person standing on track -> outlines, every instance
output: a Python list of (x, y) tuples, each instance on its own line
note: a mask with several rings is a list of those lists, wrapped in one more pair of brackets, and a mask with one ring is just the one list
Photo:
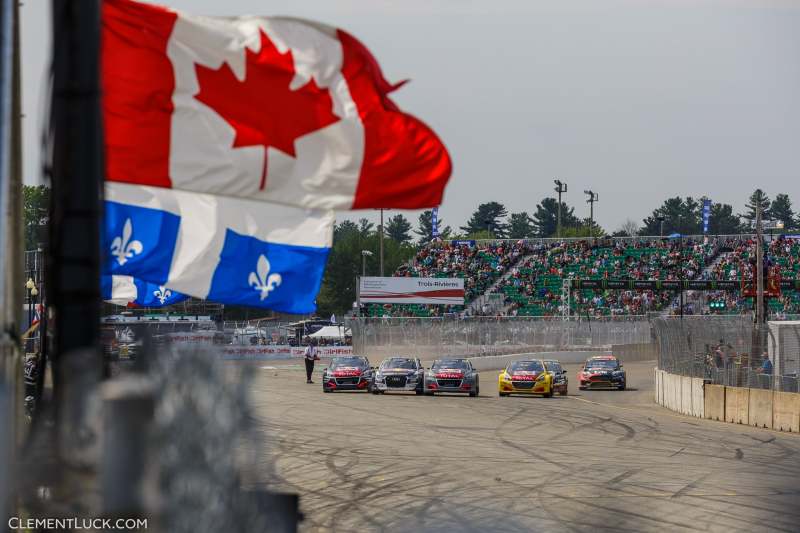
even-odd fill
[(313, 384), (312, 377), (314, 366), (315, 361), (319, 360), (317, 349), (313, 342), (310, 338), (307, 338), (308, 344), (305, 350), (304, 355), (305, 365), (307, 377), (307, 384)]

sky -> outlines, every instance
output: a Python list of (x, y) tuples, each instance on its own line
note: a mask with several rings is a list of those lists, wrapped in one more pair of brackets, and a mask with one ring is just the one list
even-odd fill
[[(580, 217), (589, 217), (584, 189), (598, 193), (594, 219), (610, 233), (628, 219), (640, 222), (669, 196), (708, 196), (716, 202), (729, 203), (740, 213), (750, 193), (759, 186), (771, 197), (785, 191), (800, 208), (800, 2), (793, 0), (350, 0), (168, 0), (166, 5), (199, 15), (284, 15), (308, 18), (346, 29), (373, 50), (389, 80), (412, 79), (392, 97), (403, 109), (427, 122), (446, 143), (455, 167), (439, 214), (446, 225), (462, 226), (480, 202), (501, 201), (510, 212), (533, 211), (542, 198), (554, 195), (554, 178), (569, 184), (565, 199)], [(49, 56), (49, 0), (27, 0), (21, 8), (22, 38), (25, 183), (40, 183), (39, 142), (45, 98), (45, 69)], [(374, 211), (338, 213), (338, 219), (376, 218)], [(404, 212), (416, 222), (417, 212)]]

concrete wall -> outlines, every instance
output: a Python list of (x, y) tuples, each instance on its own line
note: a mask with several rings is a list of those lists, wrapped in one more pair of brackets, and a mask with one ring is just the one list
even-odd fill
[(773, 428), (773, 397), (774, 393), (772, 390), (760, 389), (750, 389), (749, 398), (749, 424), (756, 427), (769, 428)]
[(704, 394), (704, 417), (711, 420), (721, 421), (725, 421), (725, 387), (721, 385), (717, 385), (705, 384), (703, 392)]
[(658, 359), (658, 345), (653, 343), (640, 343), (636, 344), (615, 344), (611, 346), (611, 353), (623, 362), (646, 361), (654, 360)]
[(725, 394), (726, 394), (725, 403), (725, 421), (730, 423), (749, 424), (749, 397), (750, 389), (734, 387), (726, 387)]
[(800, 393), (783, 392), (764, 389), (754, 389), (707, 384), (700, 378), (694, 378), (669, 374), (663, 370), (655, 369), (654, 374), (655, 390), (654, 397), (656, 403), (668, 409), (690, 416), (728, 422), (792, 432), (800, 432)]
[(783, 392), (775, 392), (773, 399), (773, 429), (784, 431), (796, 432), (800, 432), (800, 394)]

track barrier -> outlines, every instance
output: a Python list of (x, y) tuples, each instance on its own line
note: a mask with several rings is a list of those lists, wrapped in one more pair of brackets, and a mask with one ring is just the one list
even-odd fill
[(693, 416), (692, 395), (692, 389), (691, 382), (692, 378), (685, 376), (679, 377), (680, 383), (681, 407), (680, 412), (683, 414)]
[(796, 432), (800, 432), (800, 394), (783, 392), (778, 391), (774, 393), (773, 402), (773, 429), (784, 431)]
[(749, 389), (749, 424), (756, 427), (768, 428), (772, 428), (773, 424), (773, 398), (774, 392), (770, 390), (756, 389)]
[(749, 424), (749, 395), (750, 389), (734, 387), (726, 387), (726, 403), (725, 420), (730, 423), (745, 424)]
[(800, 393), (778, 391), (767, 389), (736, 387), (717, 385), (706, 382), (701, 378), (694, 378), (672, 374), (656, 368), (654, 372), (655, 391), (654, 396), (656, 403), (670, 410), (689, 416), (790, 432), (800, 432)]
[(703, 390), (704, 396), (704, 418), (712, 420), (721, 421), (725, 421), (725, 386), (706, 384)]

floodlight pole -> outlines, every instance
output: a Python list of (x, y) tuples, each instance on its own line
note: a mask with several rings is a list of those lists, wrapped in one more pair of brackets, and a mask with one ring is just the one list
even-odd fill
[(755, 316), (756, 324), (760, 327), (764, 320), (764, 296), (763, 273), (763, 231), (761, 205), (757, 202), (756, 209), (756, 299), (756, 305)]
[(561, 237), (562, 200), (562, 193), (567, 192), (567, 184), (556, 179), (554, 182), (556, 186), (554, 190), (558, 193), (557, 219), (557, 226), (556, 237), (559, 238)]
[(599, 201), (599, 195), (591, 190), (585, 190), (584, 192), (589, 198), (585, 201), (590, 204), (590, 234), (593, 230), (594, 223), (593, 210), (593, 206), (595, 202)]

